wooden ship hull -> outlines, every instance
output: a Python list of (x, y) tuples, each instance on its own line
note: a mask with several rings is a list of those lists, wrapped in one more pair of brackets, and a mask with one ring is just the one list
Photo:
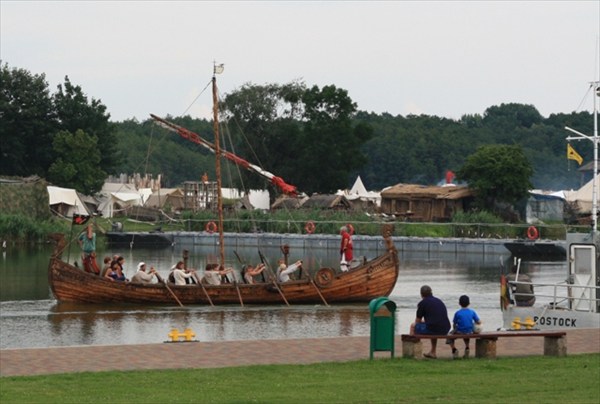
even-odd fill
[(367, 302), (374, 298), (389, 295), (395, 286), (399, 271), (399, 262), (396, 250), (390, 237), (386, 237), (387, 251), (382, 255), (346, 272), (335, 271), (331, 268), (322, 268), (309, 278), (281, 283), (270, 282), (253, 284), (223, 284), (218, 286), (197, 284), (182, 286), (160, 283), (145, 285), (123, 282), (112, 281), (84, 271), (63, 261), (60, 257), (60, 243), (50, 260), (48, 272), (49, 285), (56, 299), (62, 302), (105, 303), (130, 303), (168, 305), (178, 305), (177, 299), (183, 304), (201, 305), (208, 304), (253, 304), (260, 305), (283, 304), (310, 304), (360, 302)]

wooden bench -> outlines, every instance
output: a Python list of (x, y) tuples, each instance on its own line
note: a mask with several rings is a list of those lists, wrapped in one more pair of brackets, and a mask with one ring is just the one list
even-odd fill
[(505, 331), (503, 332), (486, 332), (477, 334), (431, 335), (411, 335), (405, 334), (401, 335), (402, 345), (403, 357), (421, 359), (423, 356), (422, 340), (443, 340), (450, 339), (455, 340), (462, 339), (466, 337), (476, 341), (475, 346), (475, 357), (480, 358), (496, 358), (496, 343), (499, 338), (520, 337), (544, 337), (544, 355), (549, 356), (566, 356), (567, 352), (566, 339), (566, 331)]

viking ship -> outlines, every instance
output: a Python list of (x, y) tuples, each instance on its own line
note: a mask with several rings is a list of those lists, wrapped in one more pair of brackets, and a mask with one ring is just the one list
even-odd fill
[[(176, 285), (159, 277), (159, 282), (151, 284), (137, 284), (130, 282), (117, 282), (83, 271), (60, 258), (67, 244), (62, 234), (52, 235), (57, 244), (50, 260), (48, 274), (50, 287), (57, 300), (90, 303), (134, 303), (179, 305), (252, 304), (266, 305), (273, 304), (321, 304), (357, 302), (367, 302), (374, 298), (389, 295), (395, 286), (399, 272), (399, 258), (392, 240), (393, 226), (384, 224), (382, 232), (387, 250), (380, 256), (369, 260), (365, 258), (344, 272), (328, 267), (320, 268), (312, 273), (303, 270), (305, 277), (280, 283), (271, 269), (263, 282), (250, 284), (234, 282), (211, 285), (200, 282), (188, 285)], [(215, 66), (212, 80), (213, 100), (213, 125), (215, 136), (214, 144), (203, 139), (197, 134), (154, 115), (150, 115), (159, 125), (170, 130), (191, 141), (200, 144), (215, 154), (216, 158), (218, 227), (220, 252), (220, 267), (225, 267), (225, 249), (223, 233), (223, 216), (220, 169), (220, 158), (224, 157), (237, 164), (266, 178), (286, 194), (296, 195), (296, 187), (288, 184), (280, 178), (252, 164), (229, 152), (221, 150), (219, 142), (218, 104), (215, 74), (222, 72), (222, 66)], [(261, 259), (268, 267), (268, 263), (261, 253)]]

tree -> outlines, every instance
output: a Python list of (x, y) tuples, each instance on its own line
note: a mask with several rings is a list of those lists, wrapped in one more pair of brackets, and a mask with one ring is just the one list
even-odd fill
[[(55, 185), (66, 186), (72, 183), (71, 165), (65, 163), (73, 160), (72, 154), (60, 154), (74, 151), (61, 145), (62, 139), (55, 144), (54, 139), (62, 130), (74, 134), (80, 129), (89, 137), (96, 139), (95, 147), (99, 150), (100, 160), (95, 163), (99, 175), (106, 175), (107, 172), (114, 173), (120, 159), (113, 123), (109, 122), (110, 115), (106, 113), (106, 108), (99, 100), (93, 99), (89, 100), (80, 87), (72, 84), (67, 76), (63, 85), (59, 85), (56, 93), (51, 96), (44, 74), (34, 75), (24, 69), (10, 68), (5, 64), (0, 67), (0, 153), (0, 174), (7, 175), (26, 176), (35, 174), (44, 177), (48, 176), (52, 164), (52, 177)], [(86, 189), (76, 188), (80, 192), (100, 190), (102, 183), (87, 182)], [(64, 173), (58, 172), (59, 166), (68, 171)], [(95, 156), (90, 156), (90, 160), (95, 160)], [(89, 184), (97, 184), (90, 188)]]
[(302, 144), (297, 151), (299, 159), (297, 169), (298, 174), (297, 185), (303, 189), (310, 190), (314, 192), (329, 193), (341, 188), (346, 188), (350, 180), (350, 174), (365, 165), (367, 160), (361, 149), (362, 145), (372, 137), (372, 128), (366, 123), (353, 124), (352, 118), (356, 112), (356, 105), (348, 95), (346, 90), (339, 89), (332, 85), (321, 88), (314, 86), (303, 94), (302, 100), (305, 108), (302, 140)]
[(0, 174), (6, 175), (25, 176), (36, 174), (44, 178), (48, 168), (54, 159), (52, 152), (52, 137), (55, 131), (56, 123), (52, 101), (44, 74), (38, 75), (33, 75), (25, 69), (10, 68), (5, 64), (0, 67)]
[(533, 171), (530, 163), (524, 154), (522, 148), (518, 145), (496, 145), (480, 146), (475, 153), (467, 157), (465, 164), (457, 172), (457, 178), (468, 182), (469, 186), (476, 191), (478, 204), (482, 207), (496, 206), (496, 202), (504, 202), (514, 204), (527, 195), (532, 186), (530, 181)]
[(48, 179), (54, 183), (66, 187), (73, 188), (87, 195), (92, 194), (100, 190), (107, 175), (99, 166), (101, 159), (101, 152), (97, 146), (98, 140), (95, 136), (90, 136), (81, 130), (77, 130), (74, 134), (67, 131), (62, 131), (56, 134), (53, 144), (56, 155), (60, 156), (50, 167), (48, 171)]
[[(356, 112), (356, 104), (351, 100), (346, 91), (332, 86), (307, 88), (301, 83), (294, 82), (284, 85), (274, 85), (254, 86), (249, 84), (225, 97), (226, 115), (229, 122), (235, 122), (234, 128), (238, 128), (243, 141), (235, 144), (229, 150), (296, 185), (301, 191), (328, 193), (347, 186), (352, 172), (363, 166), (367, 161), (360, 147), (372, 136), (370, 125), (354, 123), (353, 117)], [(246, 185), (257, 186), (257, 179), (249, 177), (245, 180)]]
[(72, 84), (66, 75), (64, 85), (58, 85), (57, 91), (53, 96), (53, 102), (58, 122), (57, 130), (68, 131), (74, 134), (77, 130), (81, 130), (91, 136), (95, 136), (98, 140), (97, 146), (100, 151), (100, 155), (101, 159), (98, 165), (106, 172), (116, 174), (115, 170), (121, 158), (117, 148), (117, 140), (113, 124), (109, 122), (110, 114), (106, 113), (106, 107), (100, 101), (93, 98), (89, 100), (80, 87)]

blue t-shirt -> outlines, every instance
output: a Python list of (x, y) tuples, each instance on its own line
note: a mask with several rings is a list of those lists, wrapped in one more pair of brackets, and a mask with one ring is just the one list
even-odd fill
[(473, 309), (466, 307), (468, 308), (462, 308), (455, 312), (453, 320), (454, 328), (457, 331), (461, 333), (473, 333), (473, 324), (481, 321), (477, 314)]
[(417, 309), (416, 318), (424, 319), (427, 329), (432, 333), (438, 335), (446, 335), (450, 330), (451, 326), (448, 317), (447, 309), (444, 303), (436, 297), (431, 296), (422, 299), (418, 304)]

